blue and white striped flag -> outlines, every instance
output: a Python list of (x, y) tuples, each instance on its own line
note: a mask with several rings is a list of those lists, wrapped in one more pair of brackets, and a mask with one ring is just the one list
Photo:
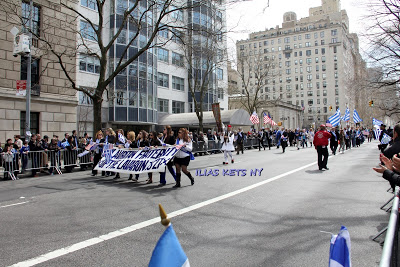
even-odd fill
[(391, 140), (392, 139), (388, 134), (384, 133), (382, 138), (381, 140), (381, 144), (388, 144)]
[(333, 126), (335, 127), (336, 126), (340, 123), (340, 109), (338, 108), (336, 112), (333, 116), (329, 117), (329, 121), (332, 125)]
[(126, 142), (126, 140), (124, 136), (120, 133), (118, 133), (118, 140), (121, 144), (125, 144)]
[(189, 261), (181, 246), (173, 228), (171, 223), (164, 232), (157, 243), (155, 248), (153, 251), (151, 259), (148, 267), (190, 267)]
[(343, 117), (343, 121), (349, 121), (350, 119), (350, 111), (348, 107), (347, 106), (345, 113), (345, 115)]
[(383, 122), (374, 118), (373, 117), (373, 122), (372, 120), (373, 125), (378, 125), (379, 126), (383, 124)]
[(349, 232), (345, 226), (342, 226), (340, 231), (338, 235), (332, 235), (331, 239), (330, 252), (329, 266), (332, 267), (351, 267), (351, 245)]
[(354, 123), (358, 123), (362, 121), (362, 120), (359, 115), (357, 111), (355, 110), (357, 109), (354, 109), (353, 114), (353, 119)]

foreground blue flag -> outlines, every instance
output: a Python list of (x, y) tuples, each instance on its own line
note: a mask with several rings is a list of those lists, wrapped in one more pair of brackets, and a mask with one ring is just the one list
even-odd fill
[(390, 142), (392, 138), (388, 135), (385, 133), (384, 134), (381, 140), (381, 144), (389, 144), (389, 142)]
[(329, 266), (332, 267), (351, 267), (351, 245), (349, 232), (345, 226), (342, 226), (340, 231), (338, 235), (332, 235), (331, 240), (330, 251), (330, 255)]
[(149, 267), (190, 267), (189, 261), (181, 246), (173, 229), (172, 224), (170, 224), (164, 232), (160, 238), (152, 254), (151, 261), (150, 259)]
[(340, 109), (338, 108), (335, 114), (330, 117), (329, 116), (329, 121), (332, 125), (333, 126), (337, 126), (340, 122), (341, 117), (340, 116)]

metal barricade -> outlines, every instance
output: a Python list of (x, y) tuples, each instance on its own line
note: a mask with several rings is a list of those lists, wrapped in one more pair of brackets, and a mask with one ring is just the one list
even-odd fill
[(3, 169), (4, 174), (4, 178), (3, 179), (5, 180), (9, 179), (14, 180), (18, 179), (19, 165), (19, 155), (18, 153), (8, 152), (4, 152), (2, 153), (1, 154), (1, 166)]
[(388, 225), (385, 239), (381, 258), (380, 263), (380, 267), (384, 267), (397, 266), (398, 246), (398, 240), (399, 222), (398, 218), (399, 214), (399, 187), (396, 187), (395, 190), (392, 208), (390, 217)]

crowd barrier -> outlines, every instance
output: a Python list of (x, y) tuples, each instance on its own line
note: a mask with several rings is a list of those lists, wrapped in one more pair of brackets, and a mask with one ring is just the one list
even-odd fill
[[(79, 149), (74, 150), (68, 149), (63, 149), (61, 150), (50, 150), (32, 151), (20, 153), (13, 153), (9, 154), (4, 152), (0, 154), (1, 158), (0, 163), (0, 174), (6, 179), (10, 178), (14, 180), (18, 179), (18, 175), (30, 172), (34, 175), (39, 172), (47, 172), (50, 174), (56, 173), (60, 174), (64, 171), (67, 172), (71, 172), (73, 168), (78, 167), (85, 169), (89, 167), (93, 164), (93, 154), (90, 153), (78, 158), (79, 154), (85, 150)], [(201, 141), (197, 142), (193, 142), (193, 148), (192, 152), (195, 154), (210, 153), (215, 153), (220, 151), (223, 143), (220, 141), (209, 140), (208, 142)], [(256, 138), (248, 138), (243, 141), (243, 147), (247, 149), (256, 148), (259, 146), (259, 140)], [(263, 140), (265, 147), (269, 146), (267, 140)], [(271, 140), (271, 146), (275, 145), (274, 140)]]
[(388, 225), (386, 229), (386, 234), (380, 262), (380, 267), (384, 267), (399, 266), (398, 251), (399, 247), (398, 246), (398, 240), (399, 222), (398, 218), (399, 214), (399, 187), (396, 187), (392, 204), (390, 217)]

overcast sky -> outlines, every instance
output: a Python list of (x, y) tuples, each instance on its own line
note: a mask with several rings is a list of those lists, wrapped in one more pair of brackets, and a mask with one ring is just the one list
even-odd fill
[[(228, 48), (232, 54), (232, 50), (235, 46), (236, 41), (246, 39), (251, 32), (263, 31), (267, 28), (276, 27), (276, 25), (282, 26), (283, 16), (284, 12), (292, 11), (296, 13), (298, 19), (308, 16), (309, 7), (321, 6), (321, 0), (270, 0), (267, 8), (268, 0), (248, 0), (243, 2), (232, 4), (227, 9), (227, 24), (229, 32), (228, 37)], [(366, 0), (341, 0), (341, 9), (346, 9), (350, 22), (350, 31), (359, 34), (363, 32), (363, 24), (362, 19), (367, 13), (365, 6)]]

